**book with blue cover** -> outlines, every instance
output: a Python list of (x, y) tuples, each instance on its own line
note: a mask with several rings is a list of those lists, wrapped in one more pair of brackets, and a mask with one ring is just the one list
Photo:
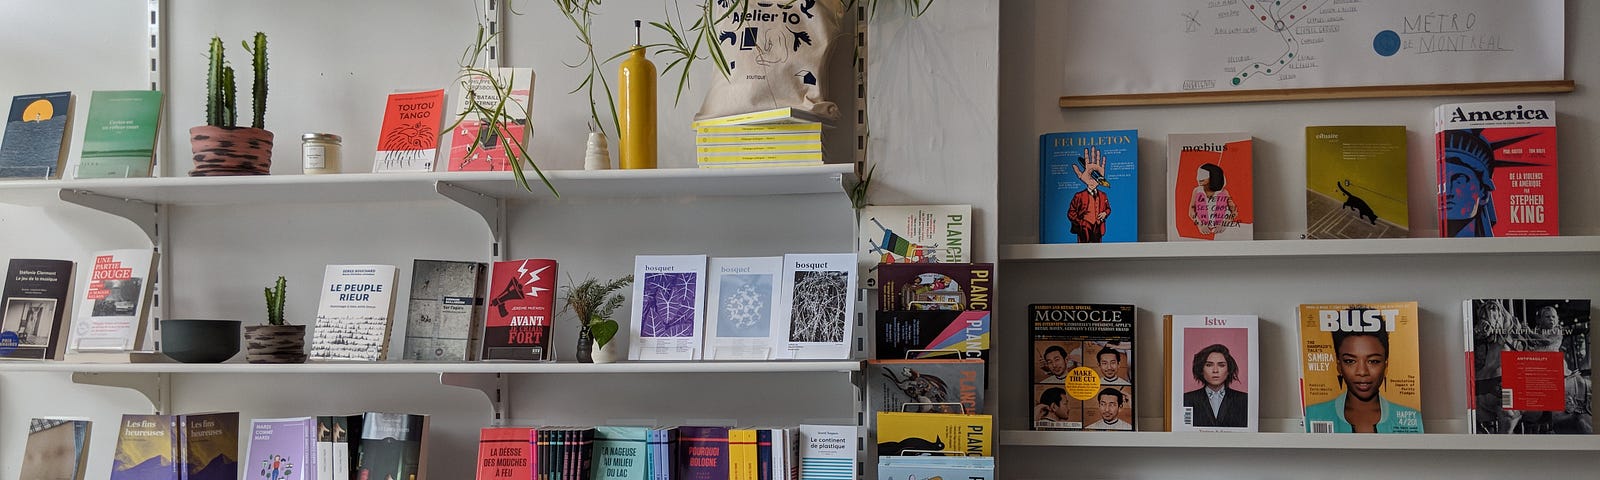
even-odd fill
[(0, 145), (0, 178), (51, 179), (60, 179), (67, 155), (74, 96), (68, 91), (61, 92), (20, 95), (14, 97), (6, 120), (4, 140)]
[(1040, 136), (1040, 243), (1090, 243), (1138, 241), (1137, 221), (1138, 217), (1138, 130), (1112, 130), (1104, 131), (1050, 133)]

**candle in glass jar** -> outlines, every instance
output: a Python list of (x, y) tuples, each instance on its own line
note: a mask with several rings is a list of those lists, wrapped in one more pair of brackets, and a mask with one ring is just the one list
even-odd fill
[(324, 133), (307, 133), (302, 136), (303, 174), (325, 174), (340, 173), (341, 145), (342, 138), (337, 135)]

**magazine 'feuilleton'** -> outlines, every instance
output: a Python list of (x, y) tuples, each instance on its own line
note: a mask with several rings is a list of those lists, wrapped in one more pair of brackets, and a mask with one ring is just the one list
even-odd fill
[(309, 357), (324, 360), (346, 360), (379, 361), (387, 359), (388, 341), (393, 322), (394, 298), (393, 290), (397, 281), (398, 269), (391, 265), (327, 265), (325, 271)]
[(1593, 434), (1591, 406), (1591, 361), (1589, 355), (1589, 325), (1591, 301), (1587, 299), (1471, 299), (1463, 302), (1465, 348), (1468, 364), (1468, 424), (1474, 434)]
[(1253, 139), (1249, 133), (1168, 134), (1167, 171), (1167, 185), (1171, 194), (1167, 206), (1167, 241), (1198, 240), (1253, 240), (1254, 217), (1252, 155)]
[(554, 353), (550, 346), (555, 307), (556, 285), (558, 265), (554, 259), (523, 259), (494, 262), (489, 284), (482, 358), (489, 360), (554, 360)]
[(1138, 242), (1138, 132), (1134, 130), (1107, 131), (1054, 133), (1040, 136), (1040, 243)]
[(1030, 330), (1030, 368), (1027, 395), (1032, 428), (1036, 430), (1136, 430), (1134, 370), (1135, 307), (1130, 305), (1090, 304), (1034, 304), (1029, 307)]
[(1436, 108), (1436, 132), (1439, 230), (1441, 237), (1552, 236), (1559, 234), (1559, 205), (1557, 167), (1556, 114), (1554, 102), (1547, 101), (1446, 104)]
[(1302, 371), (1302, 394), (1306, 433), (1423, 433), (1418, 344), (1417, 302), (1391, 302), (1358, 304), (1303, 304), (1298, 310)]
[(1169, 375), (1167, 389), (1169, 431), (1259, 432), (1259, 401), (1262, 393), (1259, 386), (1258, 318), (1254, 315), (1170, 315), (1165, 319), (1168, 332)]

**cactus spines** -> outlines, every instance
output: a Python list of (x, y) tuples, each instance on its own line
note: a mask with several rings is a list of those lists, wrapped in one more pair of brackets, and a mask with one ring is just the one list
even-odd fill
[(268, 67), (266, 34), (262, 32), (256, 32), (253, 47), (247, 44), (246, 49), (252, 52), (253, 81), (252, 86), (252, 106), (253, 110), (252, 127), (259, 129), (264, 128), (264, 116), (268, 91), (267, 75)]
[(284, 318), (284, 312), (286, 281), (283, 276), (279, 276), (276, 281), (275, 286), (264, 288), (264, 292), (268, 310), (268, 323), (271, 325), (285, 325)]
[(213, 126), (226, 126), (225, 121), (226, 116), (225, 111), (232, 102), (232, 97), (223, 95), (224, 72), (225, 64), (224, 47), (220, 37), (214, 36), (211, 41), (209, 54), (210, 62), (207, 78), (207, 91), (206, 110), (207, 124)]

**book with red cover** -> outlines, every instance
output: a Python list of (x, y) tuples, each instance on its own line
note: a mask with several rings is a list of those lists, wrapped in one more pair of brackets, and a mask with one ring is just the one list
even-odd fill
[(557, 261), (548, 259), (523, 259), (495, 262), (492, 268), (481, 359), (490, 360), (554, 360), (550, 346), (550, 338), (555, 308)]
[(683, 480), (730, 480), (729, 459), (729, 440), (727, 427), (678, 426), (681, 461), (678, 466), (678, 474), (674, 477)]
[(532, 479), (537, 467), (538, 457), (535, 450), (534, 437), (535, 429), (530, 427), (491, 427), (481, 429), (479, 442), (478, 465), (476, 480)]
[[(448, 155), (447, 171), (510, 171), (510, 154), (525, 157), (530, 149), (527, 142), (531, 109), (531, 100), (535, 76), (532, 68), (500, 68), (495, 70), (493, 78), (480, 71), (472, 73), (463, 72), (459, 80), (460, 94), (456, 101), (455, 119), (460, 118), (450, 133), (452, 140)], [(503, 116), (498, 129), (484, 129), (488, 122), (482, 116), (482, 109)], [(481, 110), (468, 111), (474, 101)]]
[(1436, 109), (1437, 211), (1441, 237), (1555, 236), (1559, 234), (1556, 111), (1553, 101), (1511, 101), (1451, 104), (1442, 105)]
[(443, 120), (445, 90), (439, 89), (427, 91), (395, 93), (388, 95), (373, 166), (373, 172), (426, 172), (433, 171), (439, 145), (439, 131)]

